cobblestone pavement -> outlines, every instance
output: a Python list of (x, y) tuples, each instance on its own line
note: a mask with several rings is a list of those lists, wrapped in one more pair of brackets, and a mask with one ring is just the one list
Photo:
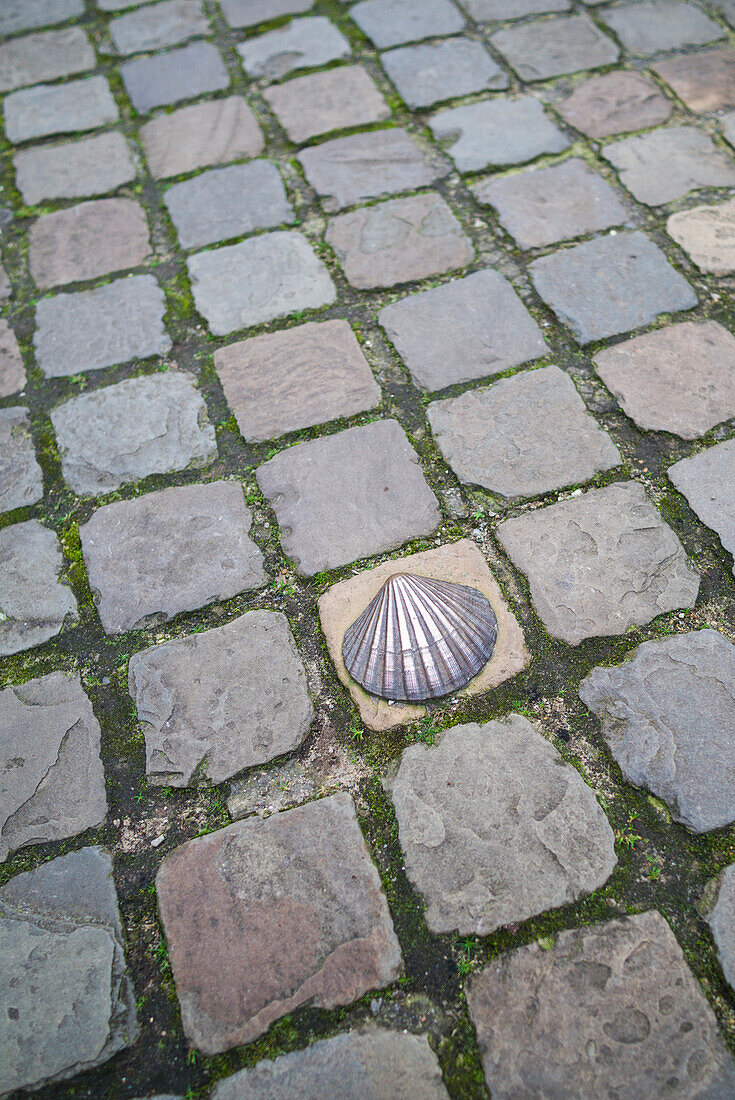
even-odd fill
[[(0, 326), (0, 1096), (34, 1090), (46, 1100), (290, 1097), (732, 1098), (735, 1087), (735, 0), (213, 0), (0, 0), (2, 139)], [(379, 701), (351, 682), (340, 656), (344, 631), (395, 568), (475, 586), (494, 604), (500, 635), (490, 663), (462, 692), (424, 707)]]

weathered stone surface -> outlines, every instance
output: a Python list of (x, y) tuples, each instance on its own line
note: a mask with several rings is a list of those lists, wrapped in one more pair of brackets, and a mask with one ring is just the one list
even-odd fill
[(664, 523), (640, 484), (622, 481), (502, 522), (497, 529), (498, 538), (514, 564), (528, 576), (534, 607), (550, 634), (575, 646), (588, 637), (622, 634), (629, 626), (645, 624), (670, 609), (694, 606), (699, 586), (699, 575), (687, 560), (683, 547), (672, 530)]
[(389, 51), (381, 55), (381, 62), (405, 102), (412, 107), (428, 106), (438, 102), (485, 90), (507, 88), (509, 81), (508, 76), (490, 56), (480, 43), (467, 38), (451, 38), (435, 43), (409, 46)]
[(312, 323), (255, 337), (217, 350), (214, 355), (214, 365), (242, 435), (248, 440), (260, 441), (370, 409), (380, 401), (381, 392), (348, 322), (344, 320), (332, 320), (320, 323)]
[(716, 894), (713, 906), (707, 917), (717, 948), (719, 961), (727, 981), (735, 990), (735, 863), (725, 869), (716, 885)]
[(594, 76), (576, 86), (573, 92), (558, 105), (558, 111), (572, 126), (593, 138), (599, 138), (658, 125), (668, 120), (674, 105), (662, 94), (657, 85), (640, 73), (628, 71), (614, 71), (603, 75)]
[(417, 456), (396, 420), (388, 420), (357, 427), (290, 447), (259, 467), (256, 472), (258, 485), (271, 502), (278, 521), (283, 549), (295, 562), (299, 572), (307, 576), (394, 548), (411, 538), (431, 534), (441, 521), (437, 500), (424, 479)]
[(709, 448), (690, 458), (681, 460), (668, 468), (668, 476), (677, 489), (685, 496), (701, 521), (716, 532), (724, 548), (731, 554), (735, 555), (735, 439), (730, 439)]
[(586, 344), (598, 339), (635, 329), (654, 320), (660, 313), (691, 309), (698, 303), (694, 290), (670, 264), (662, 251), (641, 232), (623, 232), (594, 239), (538, 259), (528, 266), (536, 289), (563, 322), (570, 326), (579, 342)]
[(366, 693), (348, 674), (342, 658), (342, 645), (345, 632), (380, 589), (385, 581), (399, 569), (419, 575), (468, 585), (481, 591), (492, 604), (498, 623), (498, 637), (492, 656), (481, 672), (458, 694), (462, 697), (485, 693), (520, 672), (530, 661), (521, 628), (508, 606), (479, 548), (471, 540), (463, 539), (454, 543), (386, 562), (332, 586), (318, 600), (321, 626), (337, 675), (350, 692), (364, 723), (372, 729), (383, 731), (421, 717), (427, 711), (421, 706), (400, 703), (394, 704)]
[(628, 221), (629, 215), (611, 186), (580, 159), (571, 159), (554, 166), (526, 171), (492, 179), (473, 186), (472, 190), (480, 203), (492, 205), (498, 210), (500, 223), (523, 249), (538, 247), (601, 230)]
[(211, 29), (202, 7), (201, 0), (165, 0), (154, 7), (144, 7), (111, 21), (109, 25), (109, 32), (118, 54), (124, 55), (176, 45), (198, 35), (208, 35)]
[(264, 1033), (271, 1023), (305, 1002), (326, 1009), (349, 1003), (371, 989), (385, 987), (398, 977), (402, 959), (376, 869), (369, 857), (350, 795), (341, 793), (262, 820), (251, 818), (184, 844), (164, 859), (156, 880), (160, 910), (166, 934), (185, 1034), (196, 1047), (210, 1054), (250, 1041)]
[(23, 362), (14, 332), (5, 319), (0, 319), (0, 397), (7, 397), (23, 389), (25, 382), (25, 374)]
[(304, 68), (316, 67), (351, 55), (350, 46), (348, 41), (325, 16), (313, 16), (294, 20), (286, 26), (247, 40), (237, 46), (245, 72), (250, 76), (264, 76), (276, 80), (290, 72)]
[(63, 561), (58, 542), (54, 533), (34, 519), (26, 522), (5, 527), (0, 532), (0, 656), (7, 655), (38, 645), (59, 633), (65, 625), (77, 618), (77, 606), (71, 590), (58, 580)]
[(383, 308), (379, 314), (380, 322), (404, 361), (415, 383), (424, 389), (433, 390), (498, 373), (546, 354), (548, 350), (539, 327), (527, 311), (510, 284), (496, 271), (487, 269), (402, 299)]
[(571, 6), (570, 0), (463, 0), (463, 6), (468, 12), (472, 18), (479, 22), (487, 22), (513, 19), (535, 14), (542, 14), (550, 12), (568, 11)]
[(57, 440), (64, 477), (72, 489), (81, 496), (107, 492), (127, 482), (135, 481), (153, 474), (206, 465), (217, 456), (214, 430), (208, 420), (204, 401), (191, 375), (172, 371), (127, 379), (114, 385), (82, 394), (53, 409), (50, 414)]
[(322, 198), (325, 209), (334, 210), (383, 195), (424, 187), (449, 171), (447, 164), (432, 163), (427, 152), (411, 134), (399, 128), (391, 128), (342, 137), (303, 150), (298, 157), (308, 181)]
[(101, 824), (107, 811), (103, 766), (100, 757), (100, 728), (77, 674), (71, 677), (59, 672), (0, 691), (0, 754), (2, 773), (0, 780), (0, 861), (4, 861), (10, 853), (28, 845), (67, 838)]
[(619, 57), (619, 50), (613, 41), (597, 27), (587, 15), (562, 15), (557, 17), (520, 24), (499, 30), (491, 36), (490, 42), (506, 59), (524, 81), (544, 80), (550, 77), (594, 68), (613, 63)]
[(224, 626), (199, 634), (179, 638), (135, 654), (129, 664), (129, 688), (146, 738), (146, 774), (151, 783), (183, 787), (207, 781), (217, 784), (248, 767), (263, 763), (298, 747), (306, 735), (314, 713), (308, 692), (305, 672), (285, 615), (259, 610), (250, 612)]
[(541, 102), (531, 96), (522, 96), (516, 99), (497, 98), (441, 111), (429, 120), (430, 129), (438, 140), (447, 142), (447, 151), (461, 172), (478, 171), (488, 167), (525, 163), (545, 153), (558, 153), (569, 147), (569, 141), (544, 112)]
[(630, 418), (643, 430), (668, 431), (686, 439), (695, 439), (717, 424), (735, 415), (735, 337), (715, 321), (687, 322), (668, 326), (615, 345), (598, 353), (594, 361), (597, 372)]
[(33, 338), (39, 364), (46, 377), (56, 377), (103, 368), (132, 359), (162, 354), (171, 347), (171, 341), (163, 326), (164, 294), (152, 275), (137, 275), (115, 281), (91, 290), (59, 294), (53, 297), (40, 299), (36, 307), (37, 327)]
[(330, 221), (325, 238), (335, 251), (349, 282), (359, 288), (386, 286), (412, 281), (459, 268), (470, 262), (474, 255), (472, 244), (444, 199), (434, 192), (381, 203), (337, 216)]
[(526, 1096), (618, 1096), (725, 1097), (735, 1089), (735, 1065), (718, 1032), (717, 1021), (668, 924), (657, 911), (650, 911), (623, 919), (561, 932), (550, 949), (535, 943), (500, 955), (472, 981), (468, 998), (470, 1013), (478, 1034), (487, 1085), (497, 1100)]
[(11, 142), (18, 142), (50, 135), (93, 129), (106, 123), (118, 121), (119, 112), (106, 79), (100, 75), (83, 80), (72, 81), (59, 85), (39, 85), (12, 93), (5, 98), (3, 105), (6, 135)]
[(6, 299), (12, 295), (12, 290), (7, 272), (4, 267), (0, 263), (0, 300)]
[(143, 126), (140, 133), (151, 173), (156, 178), (166, 178), (201, 168), (247, 157), (257, 156), (263, 150), (264, 140), (256, 119), (245, 100), (237, 95), (181, 108), (169, 114), (161, 114)]
[(52, 25), (82, 14), (84, 10), (83, 0), (37, 0), (30, 6), (26, 0), (5, 0), (0, 13), (0, 35), (8, 35), (25, 30)]
[[(103, 11), (118, 11), (133, 7), (139, 6), (141, 0), (96, 0), (96, 7)], [(154, 0), (142, 0), (142, 3), (150, 3)]]
[(0, 45), (0, 93), (47, 80), (52, 80), (94, 68), (96, 64), (94, 51), (85, 32), (78, 27), (70, 27), (60, 30), (52, 30), (13, 39)]
[(308, 240), (298, 232), (281, 231), (264, 234), (236, 245), (196, 254), (187, 259), (193, 294), (198, 310), (205, 318), (213, 335), (221, 335), (298, 311), (319, 308), (334, 302), (336, 292), (326, 267), (318, 258)]
[(174, 103), (228, 87), (230, 79), (219, 53), (213, 44), (205, 41), (198, 41), (172, 51), (132, 59), (122, 64), (119, 69), (127, 91), (135, 110), (143, 114), (155, 107)]
[(33, 224), (29, 232), (29, 267), (36, 284), (42, 288), (91, 279), (113, 272), (139, 266), (152, 253), (145, 210), (135, 201), (124, 197), (91, 201), (41, 216)]
[(98, 509), (79, 530), (91, 587), (97, 599), (100, 617), (106, 633), (117, 633), (168, 620), (183, 611), (191, 611), (217, 600), (224, 600), (264, 583), (263, 555), (248, 535), (252, 517), (245, 505), (240, 485), (235, 482), (218, 482), (163, 489), (131, 500), (115, 502)]
[(641, 2), (624, 4), (620, 7), (603, 9), (600, 16), (603, 22), (613, 30), (626, 50), (634, 54), (646, 56), (661, 51), (711, 42), (725, 35), (724, 28), (713, 21), (687, 0), (673, 3), (669, 0), (645, 0)]
[(735, 199), (721, 204), (710, 206), (700, 206), (671, 215), (667, 222), (667, 232), (687, 253), (701, 271), (721, 276), (735, 273)]
[(275, 1096), (322, 1096), (419, 1097), (423, 1100), (446, 1100), (448, 1094), (444, 1086), (438, 1061), (425, 1037), (370, 1027), (314, 1043), (304, 1050), (296, 1051), (271, 1061), (265, 1059), (256, 1065), (219, 1082), (212, 1093), (212, 1100), (237, 1100), (246, 1095), (252, 1100), (271, 1100)]
[(115, 190), (122, 185), (135, 179), (137, 173), (125, 138), (119, 132), (107, 132), (96, 136), (58, 145), (27, 148), (17, 152), (13, 158), (17, 186), (26, 204), (35, 204), (44, 199), (60, 199), (93, 196)]
[(732, 187), (735, 183), (735, 165), (729, 157), (716, 147), (707, 134), (691, 126), (671, 126), (638, 136), (629, 137), (603, 148), (604, 155), (618, 171), (622, 182), (639, 201), (652, 206), (670, 202), (702, 187)]
[(314, 0), (221, 0), (220, 4), (223, 14), (229, 25), (236, 28), (252, 26), (278, 18), (285, 15), (298, 14), (308, 11), (314, 5)]
[(43, 495), (42, 472), (36, 460), (28, 413), (23, 407), (0, 409), (0, 513), (27, 506), (39, 501)]
[(735, 106), (735, 50), (717, 48), (669, 58), (652, 66), (653, 70), (667, 83), (693, 112), (708, 113), (727, 107)]
[(431, 403), (427, 411), (430, 424), (440, 450), (461, 481), (482, 486), (505, 497), (529, 497), (568, 485), (589, 480), (597, 472), (612, 468), (621, 462), (620, 453), (610, 438), (589, 414), (571, 379), (554, 365), (499, 381), (485, 391), (470, 390), (459, 397)]
[(440, 35), (453, 34), (463, 29), (466, 21), (455, 6), (447, 0), (415, 0), (409, 5), (400, 0), (361, 0), (350, 8), (350, 17), (379, 49)]
[(292, 142), (302, 142), (314, 136), (382, 120), (390, 117), (390, 109), (366, 70), (358, 65), (349, 65), (296, 78), (288, 82), (265, 89), (264, 95)]

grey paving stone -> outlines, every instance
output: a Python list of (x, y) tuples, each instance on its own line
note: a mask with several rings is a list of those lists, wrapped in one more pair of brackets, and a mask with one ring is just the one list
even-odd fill
[(174, 371), (128, 379), (114, 385), (82, 394), (51, 410), (50, 414), (57, 440), (65, 480), (79, 495), (93, 495), (107, 492), (124, 484), (153, 474), (204, 466), (213, 461), (217, 454), (214, 430), (207, 418), (206, 407), (191, 375)]
[(243, 98), (235, 96), (181, 108), (169, 114), (161, 114), (141, 127), (140, 134), (151, 173), (156, 178), (166, 178), (201, 168), (247, 157), (257, 156), (263, 149), (264, 139), (256, 118)]
[(731, 864), (723, 872), (716, 885), (716, 894), (714, 904), (707, 918), (717, 947), (719, 961), (727, 981), (735, 990), (735, 864)]
[(402, 299), (383, 308), (378, 319), (404, 361), (415, 384), (425, 389), (434, 390), (498, 373), (547, 354), (549, 350), (536, 323), (527, 311), (510, 284), (496, 271), (487, 269)]
[(259, 160), (246, 164), (214, 169), (172, 186), (165, 192), (164, 199), (177, 232), (181, 246), (187, 248), (205, 245), (241, 236), (259, 228), (267, 228), (294, 221), (294, 212), (287, 198), (283, 183), (275, 164), (266, 160)]
[(23, 523), (7, 526), (0, 531), (0, 655), (5, 656), (40, 644), (59, 633), (63, 627), (77, 618), (77, 606), (71, 590), (58, 580), (63, 561), (58, 542), (54, 533), (34, 519)]
[(520, 24), (500, 30), (491, 35), (490, 42), (506, 59), (524, 81), (544, 80), (550, 77), (599, 67), (616, 62), (620, 52), (614, 42), (597, 27), (587, 15), (562, 15), (557, 17)]
[(735, 273), (735, 199), (716, 205), (700, 206), (673, 214), (668, 218), (666, 228), (669, 235), (687, 252), (691, 259), (702, 272), (723, 276)]
[(472, 190), (480, 203), (493, 206), (498, 211), (500, 223), (523, 249), (533, 248), (602, 230), (629, 220), (630, 216), (609, 184), (581, 160), (575, 158), (547, 168), (531, 169), (472, 185)]
[(696, 294), (653, 242), (641, 232), (621, 232), (585, 242), (534, 261), (529, 267), (537, 291), (564, 323), (569, 325), (580, 343), (586, 344), (598, 339), (631, 330), (651, 322), (661, 313), (693, 308), (697, 303)]
[(135, 1008), (135, 991), (127, 973), (122, 932), (110, 857), (102, 848), (84, 848), (14, 877), (0, 891), (0, 1040), (5, 1056), (0, 1067), (0, 1088), (3, 1094), (65, 1079), (108, 1061), (116, 1052), (132, 1044), (138, 1036)]
[(253, 1100), (271, 1100), (275, 1095), (313, 1097), (324, 1096), (419, 1097), (423, 1100), (445, 1100), (448, 1096), (437, 1059), (425, 1037), (370, 1027), (314, 1043), (304, 1050), (295, 1051), (272, 1061), (265, 1059), (256, 1065), (219, 1082), (212, 1093), (213, 1100), (237, 1100), (245, 1094)]
[(313, 16), (294, 20), (286, 26), (247, 40), (237, 47), (242, 59), (243, 68), (249, 76), (265, 76), (271, 79), (276, 79), (298, 69), (321, 66), (333, 61), (350, 56), (350, 43), (325, 16)]
[(118, 54), (125, 55), (176, 45), (198, 35), (208, 35), (212, 30), (203, 10), (201, 0), (164, 0), (153, 7), (143, 7), (112, 20), (109, 25), (109, 32)]
[(530, 15), (570, 10), (571, 4), (570, 0), (462, 0), (462, 5), (468, 12), (473, 19), (479, 22), (486, 22), (515, 19)]
[(712, 7), (717, 11), (722, 14), (731, 26), (735, 27), (735, 0), (713, 0)]
[(220, 0), (220, 4), (223, 14), (229, 25), (236, 28), (254, 26), (286, 15), (300, 14), (309, 10), (314, 6), (314, 0)]
[(619, 172), (621, 181), (638, 200), (648, 205), (658, 205), (676, 200), (691, 191), (706, 187), (731, 187), (735, 185), (735, 163), (717, 147), (706, 133), (691, 126), (669, 126), (643, 135), (630, 137), (604, 147), (603, 154)]
[(9, 278), (4, 267), (0, 263), (0, 301), (9, 298), (12, 294), (12, 290)]
[(615, 32), (625, 49), (634, 54), (646, 56), (662, 51), (711, 42), (726, 35), (724, 29), (691, 3), (668, 0), (644, 0), (644, 2), (629, 3), (615, 8), (603, 8), (600, 14), (601, 20)]
[(601, 719), (603, 736), (623, 773), (632, 784), (646, 788), (668, 804), (674, 818), (699, 834), (735, 821), (735, 647), (715, 630), (705, 629), (642, 644), (633, 651), (632, 657), (620, 666), (595, 668), (581, 683), (578, 691), (585, 705)]
[(95, 54), (87, 36), (79, 27), (70, 27), (60, 30), (52, 30), (13, 39), (0, 45), (0, 93), (47, 80), (52, 80), (94, 68), (96, 64)]
[(314, 714), (308, 692), (305, 672), (285, 616), (264, 610), (252, 611), (224, 626), (155, 646), (132, 656), (129, 667), (129, 687), (146, 739), (146, 774), (150, 783), (184, 788), (208, 781), (217, 784), (248, 767), (264, 763), (299, 746), (307, 733)]
[(131, 500), (114, 502), (97, 510), (79, 530), (91, 588), (97, 599), (100, 617), (106, 633), (118, 633), (169, 620), (181, 612), (195, 610), (217, 600), (227, 599), (265, 583), (262, 554), (248, 535), (251, 519), (239, 483), (225, 481), (161, 489)]
[(16, 183), (25, 203), (31, 205), (46, 199), (76, 198), (104, 194), (134, 180), (137, 174), (128, 145), (120, 132), (110, 132), (59, 145), (38, 147), (21, 150), (13, 158), (16, 174)]
[(262, 441), (341, 417), (348, 417), (373, 407), (380, 401), (381, 392), (348, 322), (343, 319), (302, 325), (278, 332), (268, 333), (218, 349), (214, 354), (214, 365), (223, 387), (226, 399), (235, 416), (242, 435), (248, 440)]
[(603, 75), (593, 76), (575, 87), (574, 91), (557, 106), (557, 110), (572, 126), (593, 138), (598, 138), (659, 125), (668, 119), (674, 106), (652, 81), (640, 73), (628, 71), (614, 71)]
[[(155, 883), (186, 1035), (198, 1049), (211, 1054), (249, 1041), (264, 1033), (272, 1022), (305, 1003), (328, 1009), (351, 1002), (371, 989), (384, 988), (400, 975), (401, 955), (377, 871), (370, 859), (349, 794), (340, 793), (264, 819), (251, 818), (183, 844), (163, 860)], [(249, 950), (242, 951), (243, 935)]]
[(79, 677), (57, 672), (0, 691), (0, 753), (5, 764), (3, 781), (0, 785), (0, 861), (4, 861), (10, 853), (29, 845), (63, 839), (100, 825), (104, 820), (107, 810), (103, 765), (100, 756), (100, 728)]
[(34, 342), (39, 365), (46, 377), (58, 377), (99, 369), (136, 358), (162, 354), (171, 347), (171, 341), (163, 326), (164, 302), (163, 292), (152, 275), (137, 275), (117, 280), (91, 290), (61, 294), (39, 300), (36, 307), (36, 327)]
[(430, 424), (442, 454), (462, 482), (480, 485), (505, 497), (529, 497), (568, 485), (589, 480), (598, 472), (616, 467), (622, 460), (619, 451), (608, 435), (589, 414), (571, 379), (555, 365), (500, 380), (485, 391), (470, 390), (459, 397), (431, 403), (427, 411)]
[(687, 459), (682, 459), (668, 468), (668, 477), (679, 491), (683, 494), (702, 522), (716, 532), (724, 548), (735, 557), (735, 439), (730, 439), (709, 448)]
[(283, 549), (295, 562), (299, 572), (307, 576), (394, 548), (412, 538), (428, 535), (436, 529), (441, 519), (437, 500), (424, 479), (417, 456), (396, 420), (388, 420), (357, 427), (290, 447), (259, 467), (256, 473), (258, 484), (270, 501), (278, 519)]
[(99, 10), (108, 12), (111, 11), (118, 11), (138, 6), (142, 3), (151, 3), (155, 0), (96, 0), (96, 5)]
[(318, 73), (306, 75), (266, 89), (263, 94), (292, 141), (297, 142), (335, 130), (363, 125), (390, 117), (390, 109), (366, 70), (358, 65), (348, 65)]
[(631, 419), (643, 430), (667, 431), (686, 439), (695, 439), (719, 423), (735, 415), (735, 337), (715, 321), (675, 324), (625, 341), (598, 353), (594, 361), (597, 372)]
[(0, 319), (0, 397), (8, 397), (22, 389), (25, 385), (25, 374), (23, 362), (14, 332), (4, 319)]
[(552, 948), (535, 943), (502, 954), (472, 980), (468, 998), (470, 1014), (477, 1031), (487, 1085), (497, 1100), (523, 1096), (618, 1096), (725, 1097), (735, 1089), (735, 1064), (719, 1034), (716, 1018), (665, 919), (654, 910), (633, 916), (558, 933)]
[(430, 155), (411, 134), (401, 128), (391, 128), (342, 137), (303, 150), (298, 157), (308, 181), (322, 198), (325, 209), (334, 210), (372, 198), (425, 186), (448, 173), (449, 167), (444, 163), (432, 163)]
[(465, 20), (456, 7), (447, 0), (414, 0), (410, 5), (400, 0), (361, 0), (350, 8), (350, 17), (379, 49), (436, 36), (456, 33), (464, 28)]
[(652, 66), (653, 71), (669, 84), (690, 110), (700, 113), (708, 113), (727, 107), (735, 106), (735, 50), (722, 48), (715, 48), (669, 58)]
[(298, 232), (281, 231), (261, 235), (236, 245), (196, 254), (187, 259), (193, 294), (198, 310), (205, 318), (213, 335), (221, 335), (301, 310), (316, 309), (332, 303), (336, 296), (336, 291), (326, 268), (316, 255), (307, 239)]
[(541, 103), (532, 96), (522, 96), (516, 99), (496, 98), (440, 111), (429, 120), (429, 125), (436, 139), (447, 142), (447, 151), (461, 172), (478, 171), (491, 166), (496, 167), (527, 162), (545, 153), (558, 153), (569, 147), (569, 141), (544, 112)]
[(420, 107), (486, 90), (507, 88), (509, 81), (507, 75), (491, 57), (479, 42), (465, 38), (451, 38), (441, 42), (403, 47), (381, 54), (381, 63), (405, 102), (412, 107)]
[(42, 472), (36, 460), (34, 444), (30, 432), (30, 423), (27, 411), (21, 407), (0, 409), (0, 513), (34, 504), (43, 498)]
[(229, 86), (230, 79), (219, 53), (213, 44), (203, 41), (198, 41), (172, 51), (133, 59), (120, 65), (120, 72), (134, 108), (140, 113), (146, 113), (153, 108), (195, 98), (205, 93), (223, 89)]
[(632, 625), (642, 626), (666, 611), (695, 605), (700, 577), (690, 564), (676, 534), (664, 523), (640, 484), (622, 481), (502, 522), (497, 529), (498, 538), (513, 562), (529, 579), (533, 603), (548, 632), (575, 646), (586, 638), (621, 634)]
[(434, 192), (381, 203), (337, 216), (329, 222), (325, 238), (335, 251), (349, 282), (359, 288), (386, 286), (412, 281), (459, 268), (470, 262), (474, 255), (473, 246), (445, 201)]
[(84, 0), (36, 0), (32, 5), (26, 0), (4, 0), (0, 12), (0, 35), (9, 35), (21, 31), (52, 25), (82, 14), (84, 10)]
[(100, 75), (59, 85), (41, 85), (13, 92), (4, 99), (3, 107), (6, 135), (10, 141), (17, 142), (53, 135), (93, 129), (104, 124), (117, 121), (119, 112), (106, 79)]

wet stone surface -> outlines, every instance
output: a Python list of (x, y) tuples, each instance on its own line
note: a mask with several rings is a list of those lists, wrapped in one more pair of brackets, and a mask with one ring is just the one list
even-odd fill
[(27, 411), (23, 408), (11, 407), (6, 409), (0, 409), (0, 513), (28, 506), (40, 500), (43, 495), (42, 472), (36, 460), (35, 451), (30, 432), (30, 423)]
[(168, 114), (159, 115), (141, 127), (140, 134), (151, 173), (155, 178), (167, 178), (197, 169), (247, 157), (257, 156), (263, 149), (264, 139), (256, 118), (243, 98), (235, 96), (180, 108)]
[(515, 99), (498, 98), (443, 110), (428, 120), (432, 131), (461, 172), (479, 171), (485, 168), (524, 163), (546, 153), (558, 153), (567, 148), (570, 142), (545, 113), (539, 101), (529, 95)]
[(0, 657), (38, 645), (59, 633), (65, 625), (70, 625), (77, 618), (77, 605), (71, 590), (59, 580), (63, 561), (58, 541), (54, 533), (34, 519), (0, 529), (0, 608), (2, 615), (0, 622)]
[(491, 43), (508, 61), (523, 81), (544, 80), (553, 76), (601, 67), (617, 61), (619, 51), (613, 40), (606, 35), (585, 15), (569, 15), (521, 24), (500, 30), (490, 36)]
[(724, 548), (731, 554), (735, 555), (735, 440), (731, 439), (707, 449), (687, 459), (683, 459), (669, 467), (667, 474), (674, 485), (685, 497), (702, 522), (716, 532)]
[(381, 56), (383, 66), (405, 102), (411, 107), (425, 107), (435, 103), (485, 90), (503, 89), (508, 86), (508, 76), (489, 55), (479, 42), (463, 38), (452, 38), (438, 43), (413, 45), (389, 51)]
[(149, 257), (151, 250), (147, 218), (141, 206), (130, 198), (95, 200), (42, 216), (35, 221), (29, 233), (29, 267), (36, 284), (43, 288), (92, 279), (106, 274), (139, 266)]
[(314, 136), (383, 120), (390, 116), (390, 109), (366, 70), (359, 65), (345, 66), (300, 77), (266, 89), (264, 95), (292, 142), (301, 142)]
[(599, 138), (655, 126), (667, 121), (674, 106), (661, 92), (656, 84), (640, 73), (627, 71), (614, 71), (606, 74), (594, 76), (576, 86), (573, 92), (557, 106), (558, 111), (568, 123), (592, 138)]

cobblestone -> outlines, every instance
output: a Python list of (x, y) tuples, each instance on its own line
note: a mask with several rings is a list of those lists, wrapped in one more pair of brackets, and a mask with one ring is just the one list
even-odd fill
[(29, 231), (29, 267), (36, 284), (42, 288), (93, 279), (103, 275), (139, 266), (150, 256), (151, 248), (147, 218), (144, 209), (134, 200), (124, 198), (91, 201), (38, 217)]
[(39, 645), (58, 634), (66, 625), (70, 625), (77, 617), (77, 606), (72, 592), (59, 578), (63, 563), (58, 541), (53, 532), (34, 519), (0, 529), (0, 584), (2, 617), (0, 621), (0, 657)]
[(719, 961), (727, 981), (735, 990), (735, 864), (731, 864), (721, 875), (716, 887), (716, 899), (707, 919), (710, 925), (717, 948)]
[(78, 198), (104, 194), (134, 180), (137, 173), (129, 148), (122, 133), (110, 132), (72, 142), (22, 150), (14, 156), (17, 186), (26, 204), (38, 204), (41, 200)]
[(282, 16), (300, 14), (309, 11), (313, 6), (315, 0), (220, 0), (220, 6), (224, 16), (231, 27), (237, 28), (254, 26)]
[(460, 172), (478, 171), (486, 168), (525, 163), (543, 154), (563, 152), (569, 145), (569, 141), (545, 113), (539, 101), (529, 95), (515, 99), (495, 98), (441, 111), (429, 120), (430, 129), (438, 140), (447, 143), (446, 150), (452, 158)]
[(7, 272), (4, 267), (0, 263), (0, 301), (8, 298), (12, 295), (12, 290)]
[(603, 153), (619, 172), (621, 181), (640, 202), (653, 206), (671, 202), (684, 196), (691, 191), (706, 187), (730, 187), (735, 185), (735, 168), (729, 158), (716, 146), (708, 135), (691, 126), (671, 126), (642, 135), (630, 137), (604, 147)]
[(635, 55), (648, 56), (661, 51), (711, 42), (726, 35), (724, 29), (687, 0), (672, 3), (668, 0), (645, 0), (641, 3), (628, 3), (616, 8), (602, 10), (600, 16), (602, 21), (612, 29), (626, 50)]
[(735, 440), (730, 439), (709, 448), (687, 459), (683, 459), (668, 468), (668, 476), (674, 485), (685, 497), (702, 522), (716, 532), (723, 546), (730, 554), (735, 555)]
[(263, 149), (264, 141), (258, 122), (245, 100), (237, 95), (225, 98), (181, 108), (169, 114), (161, 114), (141, 127), (140, 134), (151, 173), (155, 178), (166, 178), (245, 157), (256, 157)]
[(84, 9), (83, 0), (38, 0), (30, 7), (26, 0), (7, 0), (0, 15), (0, 34), (5, 35), (62, 22), (82, 14)]
[(652, 66), (653, 70), (669, 85), (690, 110), (700, 113), (707, 113), (735, 105), (735, 53), (730, 49), (710, 49), (667, 59)]
[(420, 107), (490, 89), (502, 89), (508, 87), (508, 77), (479, 43), (467, 38), (452, 38), (437, 43), (414, 45), (392, 50), (381, 55), (381, 62), (405, 102), (412, 107)]
[(8, 397), (23, 389), (25, 382), (25, 374), (23, 362), (14, 332), (5, 320), (0, 319), (0, 397)]
[(732, 233), (735, 226), (735, 200), (713, 206), (700, 206), (671, 215), (667, 222), (667, 232), (687, 253), (701, 271), (721, 276), (735, 273), (735, 238)]
[(264, 96), (292, 141), (300, 143), (312, 137), (340, 129), (345, 129), (383, 120), (390, 117), (390, 109), (366, 70), (358, 65), (350, 65), (300, 77), (266, 89)]
[(312, 16), (295, 20), (284, 27), (271, 31), (240, 44), (238, 49), (245, 72), (252, 77), (264, 76), (272, 80), (277, 79), (299, 69), (315, 67), (350, 56), (350, 46), (347, 40), (328, 19), (322, 16)]
[(139, 113), (146, 113), (153, 108), (195, 98), (207, 92), (223, 89), (229, 86), (230, 80), (219, 53), (211, 43), (200, 41), (166, 53), (136, 58), (121, 65), (120, 72), (132, 104)]
[(34, 445), (30, 433), (30, 423), (26, 409), (12, 407), (0, 410), (0, 513), (34, 504), (43, 497), (42, 472), (36, 461)]
[(614, 42), (606, 35), (585, 15), (563, 15), (553, 18), (525, 23), (502, 29), (491, 35), (490, 42), (508, 61), (523, 81), (545, 80), (550, 77), (605, 66), (617, 60), (620, 52)]
[(42, 81), (55, 79), (92, 69), (96, 64), (94, 51), (85, 32), (75, 26), (59, 30), (53, 30), (13, 39), (0, 45), (0, 92), (5, 92)]
[(109, 32), (118, 54), (125, 55), (177, 45), (193, 37), (210, 33), (210, 24), (203, 11), (201, 0), (165, 0), (154, 7), (144, 7), (113, 20), (109, 25)]
[(350, 16), (377, 48), (381, 49), (440, 35), (453, 34), (463, 29), (466, 21), (450, 0), (417, 0), (409, 6), (398, 0), (361, 0), (350, 8)]
[(542, 14), (569, 10), (571, 6), (570, 0), (464, 0), (463, 5), (472, 17), (479, 22), (488, 22), (520, 18), (527, 15)]
[(598, 138), (656, 126), (666, 121), (671, 114), (674, 105), (660, 92), (657, 85), (640, 73), (628, 71), (614, 71), (606, 74), (594, 76), (576, 86), (573, 92), (558, 105), (558, 111), (568, 123), (592, 138)]
[(20, 142), (52, 135), (88, 130), (117, 121), (119, 112), (106, 79), (100, 75), (82, 80), (69, 82), (59, 85), (41, 85), (13, 92), (5, 98), (3, 105), (6, 135), (10, 141)]

